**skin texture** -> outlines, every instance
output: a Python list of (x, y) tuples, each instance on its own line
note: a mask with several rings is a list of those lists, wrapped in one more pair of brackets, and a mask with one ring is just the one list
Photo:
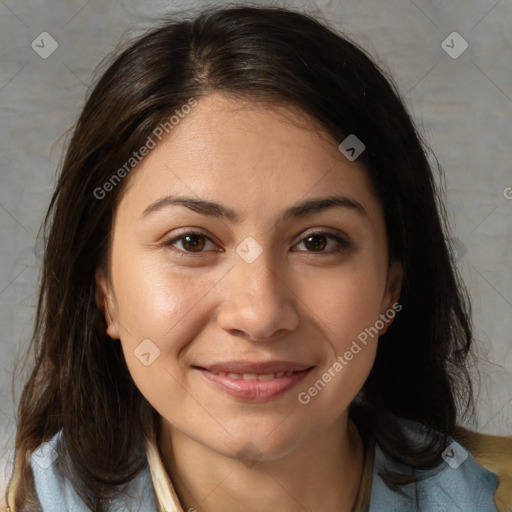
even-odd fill
[[(291, 109), (238, 100), (216, 93), (201, 99), (195, 107), (130, 175), (114, 217), (108, 269), (97, 273), (98, 301), (105, 313), (110, 338), (120, 340), (133, 381), (163, 419), (159, 443), (162, 459), (185, 510), (194, 507), (200, 512), (280, 510), (286, 512), (309, 510), (350, 511), (361, 479), (363, 448), (358, 432), (347, 416), (347, 408), (365, 382), (374, 361), (378, 341), (375, 336), (306, 406), (297, 401), (299, 393), (307, 390), (346, 352), (361, 331), (372, 326), (399, 299), (401, 268), (389, 262), (383, 212), (362, 165), (347, 160), (337, 149), (339, 142), (328, 136), (315, 121)], [(306, 363), (315, 367), (299, 384), (273, 400), (257, 403), (233, 398), (216, 389), (194, 366), (233, 360), (264, 362), (278, 359)], [(167, 194), (214, 201), (235, 211), (242, 219), (239, 223), (195, 212), (183, 206), (168, 206), (143, 216), (144, 209)], [(333, 207), (298, 218), (281, 220), (282, 212), (299, 201), (339, 194), (362, 204), (365, 214), (351, 207)], [(203, 252), (195, 252), (183, 239), (164, 245), (182, 233), (186, 227), (205, 235)], [(133, 353), (146, 338), (161, 350), (159, 356), (147, 367)], [(263, 250), (253, 262), (247, 263), (235, 250), (250, 235)], [(349, 244), (340, 246), (335, 239), (320, 236), (307, 244), (307, 236), (324, 228), (344, 238)], [(250, 465), (240, 460), (243, 447), (253, 450), (255, 459)]]

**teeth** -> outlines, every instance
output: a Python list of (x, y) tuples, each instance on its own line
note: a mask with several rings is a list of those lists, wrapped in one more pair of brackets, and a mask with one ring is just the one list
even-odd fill
[(226, 376), (229, 378), (237, 380), (254, 380), (267, 381), (280, 378), (284, 376), (289, 376), (293, 375), (293, 371), (280, 372), (265, 374), (245, 373), (241, 374), (230, 372), (222, 372), (212, 371), (211, 373), (221, 376)]

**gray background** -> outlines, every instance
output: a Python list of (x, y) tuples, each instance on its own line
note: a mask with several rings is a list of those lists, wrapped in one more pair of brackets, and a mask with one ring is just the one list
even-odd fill
[[(476, 420), (468, 425), (483, 432), (511, 435), (512, 428), (512, 272), (512, 175), (511, 171), (512, 121), (512, 0), (443, 1), (321, 0), (308, 2), (274, 2), (326, 18), (333, 26), (342, 29), (373, 54), (379, 63), (393, 74), (416, 121), (446, 173), (448, 210), (458, 251), (458, 266), (472, 296), (478, 349), (481, 358), (481, 386)], [(121, 40), (147, 26), (147, 18), (162, 12), (180, 10), (207, 3), (162, 1), (107, 0), (0, 0), (0, 323), (0, 483), (14, 440), (15, 416), (10, 384), (16, 360), (27, 346), (35, 310), (39, 264), (36, 235), (50, 197), (63, 146), (63, 135), (79, 114), (95, 66)], [(42, 59), (30, 45), (43, 32), (48, 32), (60, 45), (47, 59)], [(455, 30), (467, 41), (469, 48), (457, 58), (453, 58), (441, 47), (444, 40)], [(459, 42), (448, 40), (447, 44), (459, 49)], [(14, 401), (21, 392), (19, 378)], [(220, 5), (226, 2), (211, 2), (207, 5)]]

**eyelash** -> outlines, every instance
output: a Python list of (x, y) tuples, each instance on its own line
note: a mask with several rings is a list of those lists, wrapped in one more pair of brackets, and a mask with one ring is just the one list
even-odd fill
[[(306, 252), (315, 255), (328, 255), (340, 253), (349, 246), (349, 242), (345, 239), (329, 231), (322, 230), (309, 233), (296, 244), (295, 245), (302, 243), (308, 238), (312, 236), (324, 236), (338, 242), (338, 247), (333, 250), (316, 252), (314, 251), (294, 251), (297, 252)], [(188, 236), (194, 236), (199, 235), (214, 243), (207, 235), (199, 231), (187, 230), (176, 236), (163, 242), (162, 245), (170, 247), (173, 250), (180, 256), (186, 257), (191, 256), (193, 257), (202, 255), (205, 251), (194, 252), (192, 251), (187, 251), (173, 247), (173, 244), (183, 239)]]

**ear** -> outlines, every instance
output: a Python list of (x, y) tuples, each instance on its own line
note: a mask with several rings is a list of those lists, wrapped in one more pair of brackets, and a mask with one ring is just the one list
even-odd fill
[(381, 308), (381, 318), (384, 322), (384, 327), (379, 331), (379, 335), (384, 334), (390, 326), (397, 312), (398, 312), (403, 308), (398, 302), (400, 297), (403, 279), (403, 268), (401, 263), (397, 261), (392, 261), (389, 266), (386, 287)]
[(120, 332), (117, 319), (117, 315), (111, 287), (102, 269), (97, 269), (95, 275), (96, 293), (95, 295), (96, 303), (103, 313), (107, 326), (106, 332), (112, 339), (117, 340), (120, 338)]

